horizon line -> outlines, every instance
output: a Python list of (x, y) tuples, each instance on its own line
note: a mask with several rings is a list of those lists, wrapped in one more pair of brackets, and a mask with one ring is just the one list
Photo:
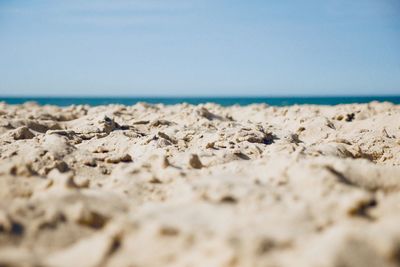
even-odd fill
[(216, 98), (223, 98), (227, 99), (232, 98), (334, 98), (338, 97), (345, 98), (370, 97), (400, 97), (400, 94), (327, 94), (323, 95), (315, 94), (290, 94), (274, 95), (276, 94), (268, 95), (203, 95), (185, 95), (181, 96), (175, 95), (115, 95), (1, 95), (0, 93), (0, 98), (55, 98), (53, 99), (70, 98), (74, 99), (85, 98), (100, 99), (104, 98), (115, 99), (123, 98), (140, 99), (158, 99), (156, 98), (165, 99), (177, 98), (181, 99)]

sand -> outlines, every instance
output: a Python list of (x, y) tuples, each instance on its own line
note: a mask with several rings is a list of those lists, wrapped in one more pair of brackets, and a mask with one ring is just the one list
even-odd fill
[(55, 107), (27, 103), (23, 105), (0, 104), (0, 266), (111, 267), (147, 267), (166, 266), (189, 267), (295, 266), (299, 267), (400, 266), (400, 106), (389, 103), (374, 103), (327, 106), (312, 105), (281, 107), (258, 105), (223, 107), (213, 104), (195, 106), (186, 104), (169, 106), (140, 103), (133, 106), (113, 105), (93, 107), (85, 106)]

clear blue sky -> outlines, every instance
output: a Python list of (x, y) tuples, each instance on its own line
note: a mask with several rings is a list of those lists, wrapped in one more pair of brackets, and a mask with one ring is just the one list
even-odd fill
[(393, 0), (217, 0), (92, 0), (88, 1), (68, 0), (0, 0), (0, 95), (151, 95), (287, 95), (400, 94), (400, 0)]

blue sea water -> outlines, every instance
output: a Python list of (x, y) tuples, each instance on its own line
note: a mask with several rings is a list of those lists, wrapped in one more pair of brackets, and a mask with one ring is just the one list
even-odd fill
[(326, 97), (0, 97), (0, 102), (3, 101), (9, 104), (21, 104), (31, 100), (41, 105), (53, 105), (62, 106), (88, 104), (93, 106), (109, 104), (117, 104), (132, 105), (138, 102), (157, 103), (162, 103), (167, 105), (181, 103), (197, 104), (211, 102), (217, 103), (224, 106), (235, 105), (245, 105), (257, 103), (263, 103), (275, 106), (285, 106), (299, 104), (335, 105), (339, 104), (360, 103), (368, 103), (372, 101), (377, 101), (381, 102), (385, 101), (397, 104), (400, 104), (400, 96), (348, 96)]

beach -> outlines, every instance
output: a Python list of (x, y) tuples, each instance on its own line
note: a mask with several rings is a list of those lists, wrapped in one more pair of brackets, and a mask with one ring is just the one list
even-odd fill
[(221, 106), (211, 103), (197, 105), (183, 104), (169, 105), (140, 103), (130, 106), (112, 104), (96, 106), (78, 105), (63, 107), (30, 103), (15, 105), (0, 103), (0, 266), (111, 267), (127, 266), (144, 267), (172, 266), (181, 267), (252, 267), (256, 266), (279, 267), (400, 266), (400, 105), (384, 102), (372, 102), (367, 104), (325, 105), (295, 105), (279, 107), (262, 104)]

